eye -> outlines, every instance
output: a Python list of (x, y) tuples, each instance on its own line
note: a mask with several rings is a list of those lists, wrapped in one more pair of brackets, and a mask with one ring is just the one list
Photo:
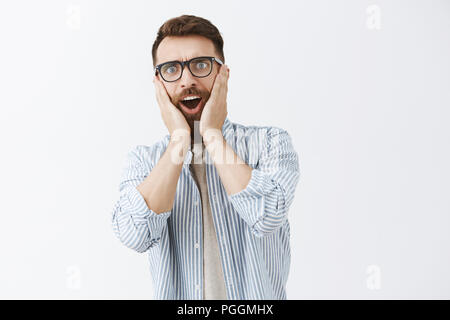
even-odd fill
[(176, 67), (175, 66), (171, 66), (165, 69), (167, 70), (164, 70), (168, 73), (172, 73), (176, 71)]
[(169, 74), (176, 73), (178, 69), (178, 64), (172, 63), (168, 64), (167, 64), (162, 67), (162, 72), (166, 73), (164, 74)]
[(208, 67), (207, 63), (203, 62), (200, 62), (196, 64), (196, 68), (200, 69), (204, 69)]

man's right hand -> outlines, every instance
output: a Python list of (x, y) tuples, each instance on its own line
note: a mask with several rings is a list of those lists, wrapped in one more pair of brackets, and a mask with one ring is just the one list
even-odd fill
[(181, 111), (173, 105), (165, 88), (163, 84), (156, 75), (153, 80), (155, 87), (156, 96), (163, 120), (172, 138), (174, 135), (178, 137), (181, 136), (185, 136), (190, 137), (190, 133), (191, 129)]

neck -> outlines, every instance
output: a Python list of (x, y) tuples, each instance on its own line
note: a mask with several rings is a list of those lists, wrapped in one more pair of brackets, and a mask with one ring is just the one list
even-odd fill
[(199, 121), (196, 120), (191, 128), (191, 145), (202, 143), (202, 137), (199, 130)]

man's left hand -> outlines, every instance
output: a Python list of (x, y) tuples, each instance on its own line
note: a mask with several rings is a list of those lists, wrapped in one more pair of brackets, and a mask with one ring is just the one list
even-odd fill
[[(227, 104), (226, 100), (228, 87), (229, 69), (227, 65), (222, 65), (219, 70), (214, 82), (212, 91), (210, 97), (204, 107), (201, 117), (199, 127), (200, 134), (205, 138), (205, 134), (209, 132), (213, 132), (218, 130), (221, 132), (223, 124), (227, 115)], [(217, 129), (215, 130), (209, 130), (211, 129)]]

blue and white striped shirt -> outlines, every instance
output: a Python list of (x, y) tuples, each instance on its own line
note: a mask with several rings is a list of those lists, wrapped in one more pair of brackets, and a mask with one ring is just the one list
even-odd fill
[[(246, 126), (232, 122), (226, 117), (222, 129), (222, 134), (235, 153), (253, 169), (249, 183), (245, 189), (229, 196), (226, 192), (213, 162), (205, 148), (206, 174), (210, 204), (219, 246), (228, 299), (286, 299), (286, 286), (290, 265), (290, 229), (288, 219), (288, 210), (294, 198), (295, 191), (300, 176), (298, 156), (293, 147), (290, 136), (285, 129), (265, 126)], [(119, 187), (120, 196), (112, 211), (112, 225), (114, 233), (124, 245), (138, 252), (147, 252), (154, 286), (154, 299), (199, 299), (203, 297), (203, 279), (202, 210), (200, 194), (189, 167), (193, 154), (190, 146), (186, 155), (177, 186), (172, 210), (158, 214), (149, 209), (143, 197), (136, 188), (148, 175), (168, 146), (170, 135), (166, 135), (163, 139), (150, 146), (139, 145), (129, 152)]]

